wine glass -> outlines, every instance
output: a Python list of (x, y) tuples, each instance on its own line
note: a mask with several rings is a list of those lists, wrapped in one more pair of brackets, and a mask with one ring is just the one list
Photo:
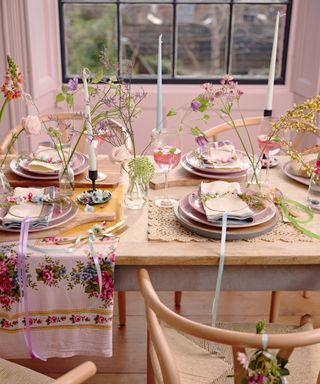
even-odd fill
[(273, 132), (272, 129), (273, 123), (277, 120), (271, 116), (269, 117), (264, 117), (261, 123), (257, 139), (259, 147), (261, 151), (262, 156), (261, 157), (263, 167), (266, 169), (265, 175), (265, 179), (261, 183), (267, 185), (265, 186), (270, 186), (269, 171), (270, 165), (274, 155), (279, 152), (284, 143), (282, 139), (278, 134)]
[(163, 170), (165, 177), (165, 184), (164, 197), (159, 199), (155, 200), (155, 204), (159, 207), (170, 208), (176, 205), (177, 201), (168, 197), (168, 175), (170, 170), (174, 168), (179, 164), (181, 157), (181, 132), (175, 129), (164, 130), (158, 133), (156, 144), (153, 150), (153, 155), (155, 163)]

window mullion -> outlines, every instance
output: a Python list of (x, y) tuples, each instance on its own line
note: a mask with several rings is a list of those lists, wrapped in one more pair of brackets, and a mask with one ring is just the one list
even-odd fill
[(176, 62), (177, 54), (176, 50), (177, 46), (177, 4), (176, 0), (173, 0), (173, 16), (172, 35), (172, 76), (170, 77), (175, 78), (176, 76)]
[(118, 67), (117, 71), (118, 75), (121, 75), (121, 64), (122, 60), (121, 55), (121, 30), (120, 19), (121, 21), (120, 14), (120, 0), (117, 0), (116, 5), (117, 9), (116, 13), (117, 17), (117, 27), (116, 25), (117, 31), (117, 59)]
[(229, 24), (227, 40), (226, 67), (226, 73), (230, 73), (231, 71), (231, 66), (232, 62), (231, 57), (231, 44), (233, 29), (233, 18), (234, 4), (233, 0), (231, 0), (231, 2), (229, 6), (230, 7), (229, 12)]

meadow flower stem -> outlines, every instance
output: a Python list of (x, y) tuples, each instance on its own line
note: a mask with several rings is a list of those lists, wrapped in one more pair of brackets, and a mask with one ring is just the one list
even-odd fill
[(10, 151), (16, 141), (22, 132), (26, 130), (23, 128), (17, 133), (13, 133), (10, 141), (7, 147), (7, 151), (6, 151), (5, 155), (0, 164), (0, 169), (1, 169), (3, 165), (4, 165)]
[(9, 101), (6, 97), (2, 105), (0, 112), (0, 121), (1, 121), (3, 113), (7, 104), (8, 104)]

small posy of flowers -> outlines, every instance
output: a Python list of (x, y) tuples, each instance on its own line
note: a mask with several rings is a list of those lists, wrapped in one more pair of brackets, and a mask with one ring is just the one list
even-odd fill
[(110, 200), (111, 196), (110, 192), (106, 190), (99, 189), (97, 190), (89, 191), (85, 191), (78, 195), (78, 201), (85, 205), (96, 204), (101, 204), (105, 203)]
[(40, 204), (54, 204), (65, 203), (66, 199), (63, 197), (52, 198), (49, 194), (38, 194), (34, 195), (34, 194), (30, 192), (25, 196), (7, 196), (5, 200), (4, 201), (0, 203), (0, 207), (4, 207), (9, 206), (22, 204), (27, 202), (31, 203)]
[[(287, 384), (286, 376), (289, 376), (289, 371), (285, 366), (288, 361), (265, 349), (258, 349), (248, 355), (245, 353), (238, 353), (237, 356), (239, 362), (246, 371), (246, 377), (242, 379), (241, 384)], [(265, 321), (259, 321), (256, 327), (256, 331), (258, 334), (265, 333)]]
[(66, 272), (66, 268), (59, 260), (53, 260), (50, 256), (46, 256), (44, 262), (40, 264), (36, 270), (37, 281), (42, 281), (45, 285), (58, 287), (60, 281), (64, 279), (69, 279)]

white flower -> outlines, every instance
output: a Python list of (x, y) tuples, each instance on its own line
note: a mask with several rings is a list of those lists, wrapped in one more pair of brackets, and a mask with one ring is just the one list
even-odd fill
[(238, 352), (237, 354), (237, 358), (239, 362), (244, 368), (245, 369), (247, 370), (249, 366), (249, 362), (248, 358), (246, 354), (241, 352)]
[(32, 115), (28, 115), (27, 117), (22, 119), (22, 126), (28, 134), (37, 134), (40, 132), (41, 128), (41, 122), (38, 116)]
[(128, 150), (125, 145), (122, 145), (118, 147), (115, 147), (112, 151), (111, 157), (113, 161), (121, 163), (123, 163), (130, 160), (132, 156)]

